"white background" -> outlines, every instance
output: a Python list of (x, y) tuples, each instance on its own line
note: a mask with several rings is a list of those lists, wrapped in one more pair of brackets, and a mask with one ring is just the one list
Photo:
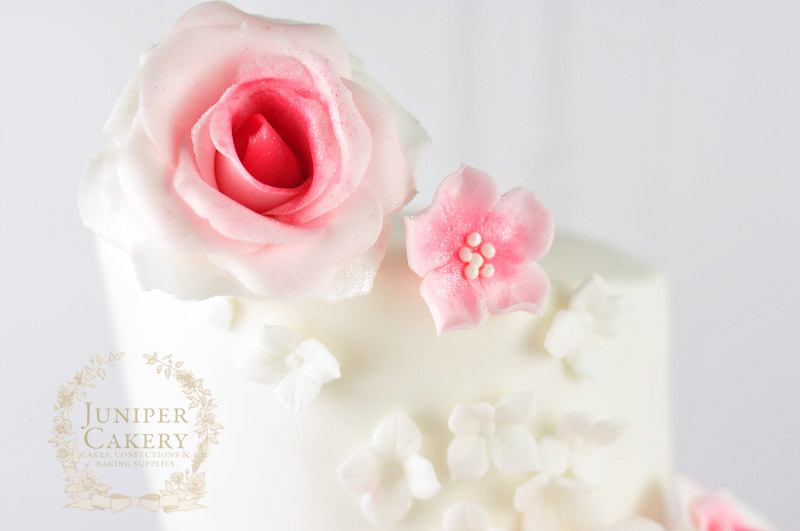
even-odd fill
[[(396, 2), (261, 1), (239, 1), (239, 7), (271, 16), (329, 23), (336, 27), (378, 80), (425, 124), (434, 140), (419, 184), (422, 204), (428, 202), (437, 183), (463, 161), (492, 173), (504, 186), (529, 185), (555, 211), (559, 226), (598, 238), (659, 264), (670, 274), (672, 288), (675, 448), (678, 467), (712, 489), (727, 487), (772, 518), (779, 529), (796, 529), (800, 515), (795, 490), (800, 469), (800, 394), (798, 390), (800, 309), (800, 182), (800, 8), (793, 2), (679, 1)], [(61, 472), (47, 444), (54, 391), (89, 355), (108, 351), (112, 345), (90, 234), (81, 224), (77, 212), (77, 183), (89, 157), (101, 146), (100, 127), (137, 62), (139, 50), (162, 37), (189, 2), (42, 1), (1, 7), (0, 146), (3, 168), (0, 196), (0, 344), (3, 478), (0, 482), (0, 527), (12, 529), (148, 528), (153, 519), (142, 510), (114, 516), (62, 510)]]

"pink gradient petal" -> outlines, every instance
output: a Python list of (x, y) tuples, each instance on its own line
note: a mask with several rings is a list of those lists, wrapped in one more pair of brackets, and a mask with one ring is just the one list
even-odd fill
[(498, 199), (499, 194), (492, 178), (486, 174), (468, 166), (462, 166), (457, 172), (447, 177), (440, 185), (430, 206), (416, 215), (405, 217), (408, 262), (411, 269), (420, 276), (424, 276), (450, 262), (458, 262), (458, 250), (465, 245), (465, 237), (480, 228), (484, 218)]
[(478, 326), (486, 321), (488, 314), (486, 298), (478, 282), (474, 281), (469, 281), (464, 277), (461, 264), (450, 264), (429, 273), (424, 277), (420, 287), (421, 293), (431, 312), (436, 326), (437, 334), (441, 335), (444, 331)]
[(279, 245), (269, 245), (254, 253), (243, 255), (222, 254), (209, 256), (212, 262), (241, 281), (247, 289), (261, 297), (284, 300), (301, 300), (323, 293), (333, 280), (338, 268), (353, 257), (367, 252), (378, 243), (384, 219), (378, 198), (368, 185), (362, 185), (338, 208), (318, 220), (319, 232), (308, 238)]
[(542, 267), (538, 263), (531, 262), (521, 266), (510, 268), (505, 264), (496, 264), (495, 273), (491, 278), (481, 278), (480, 282), (486, 294), (489, 311), (497, 314), (515, 311), (526, 311), (536, 315), (542, 315), (543, 302), (550, 288), (550, 282)]
[(325, 50), (326, 56), (332, 61), (341, 76), (350, 76), (350, 58), (347, 48), (338, 33), (331, 27), (318, 24), (285, 23), (258, 16), (248, 14), (225, 2), (214, 1), (200, 4), (186, 11), (172, 27), (171, 34), (187, 29), (199, 26), (238, 26), (243, 23), (258, 26), (278, 34), (287, 39), (294, 48), (305, 49)]
[(757, 531), (756, 529), (746, 525), (743, 518), (739, 513), (736, 507), (730, 501), (715, 495), (706, 495), (692, 501), (689, 511), (694, 524), (701, 531)]
[(397, 124), (392, 110), (361, 86), (346, 80), (344, 85), (351, 91), (355, 105), (371, 131), (373, 142), (373, 151), (365, 177), (365, 181), (371, 184), (375, 190), (379, 192), (384, 211), (388, 213), (394, 213), (407, 203), (414, 196), (414, 175), (404, 155), (398, 139)]
[(497, 254), (493, 261), (496, 265), (497, 261), (508, 261), (520, 263), (539, 259), (546, 253), (552, 243), (554, 231), (553, 215), (536, 197), (533, 193), (524, 188), (515, 188), (503, 195), (483, 222), (480, 232), (486, 242), (490, 242), (495, 246)]

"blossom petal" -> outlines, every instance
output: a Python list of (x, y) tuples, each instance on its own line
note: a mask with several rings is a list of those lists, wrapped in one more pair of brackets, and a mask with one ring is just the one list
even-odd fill
[(595, 272), (588, 277), (576, 288), (571, 297), (569, 308), (575, 311), (592, 313), (595, 309), (604, 305), (609, 294), (610, 289), (605, 279)]
[(495, 408), (490, 404), (485, 402), (460, 405), (455, 407), (448, 420), (448, 426), (451, 432), (457, 435), (471, 436), (480, 434), (482, 428), (486, 424), (494, 420), (495, 414)]
[(404, 476), (413, 497), (420, 499), (428, 499), (434, 496), (441, 488), (432, 463), (418, 454), (412, 454), (406, 461), (403, 466)]
[(412, 455), (418, 452), (422, 443), (422, 437), (418, 427), (405, 412), (401, 411), (386, 418), (379, 423), (373, 434), (373, 449), (378, 457), (384, 462), (396, 462), (403, 463)]
[(549, 279), (541, 266), (533, 261), (517, 267), (504, 261), (494, 260), (494, 275), (489, 278), (478, 277), (481, 284), (485, 290), (489, 311), (493, 313), (505, 313), (513, 311), (524, 311), (541, 316), (544, 299), (551, 289)]
[(240, 373), (252, 380), (264, 383), (271, 384), (279, 382), (289, 373), (290, 369), (285, 360), (286, 357), (276, 356), (274, 350), (259, 348), (255, 348), (246, 351), (237, 359), (236, 366)]
[(391, 482), (385, 482), (376, 489), (362, 496), (362, 510), (370, 521), (379, 526), (391, 526), (400, 521), (408, 512), (412, 505), (413, 498), (406, 480), (401, 479)]
[(531, 391), (519, 391), (508, 395), (495, 405), (496, 414), (495, 419), (498, 425), (524, 424), (529, 422), (534, 418), (535, 412), (535, 394)]
[(576, 411), (563, 416), (559, 421), (556, 427), (557, 436), (562, 440), (569, 441), (573, 440), (577, 437), (582, 437), (590, 430), (594, 423), (593, 418), (585, 413)]
[(485, 240), (494, 244), (497, 254), (494, 261), (520, 263), (534, 261), (542, 257), (549, 249), (553, 241), (554, 227), (552, 214), (536, 197), (530, 190), (521, 187), (512, 189), (503, 195), (482, 223), (480, 231)]
[(263, 325), (259, 330), (257, 338), (258, 343), (261, 347), (277, 356), (284, 358), (296, 350), (303, 340), (301, 335), (288, 327), (272, 325)]
[(571, 354), (566, 360), (572, 372), (580, 378), (590, 379), (596, 377), (602, 368), (601, 361), (602, 361), (601, 348), (595, 335), (591, 333), (587, 333), (584, 338), (578, 349)]
[(521, 426), (499, 426), (494, 437), (490, 439), (489, 452), (496, 467), (506, 472), (516, 474), (536, 470), (538, 466), (538, 447), (532, 434), (526, 429)]
[(483, 477), (489, 469), (489, 455), (487, 442), (485, 437), (481, 436), (455, 436), (449, 445), (447, 451), (447, 460), (452, 480), (471, 479), (477, 479)]
[(564, 527), (579, 530), (594, 530), (601, 526), (603, 521), (602, 501), (596, 490), (572, 480), (565, 478), (559, 478), (555, 480), (557, 487), (552, 503)]
[(566, 309), (557, 312), (544, 340), (544, 345), (548, 352), (554, 357), (558, 359), (564, 359), (569, 357), (575, 353), (580, 347), (588, 334), (593, 333), (587, 326), (588, 322), (581, 313)]
[(447, 509), (443, 516), (442, 525), (444, 531), (487, 531), (491, 524), (488, 514), (481, 508), (475, 505), (464, 502), (458, 502)]
[(464, 277), (461, 264), (449, 264), (424, 276), (420, 288), (421, 293), (430, 310), (436, 326), (437, 333), (441, 335), (444, 331), (478, 326), (487, 320), (488, 314), (486, 299), (477, 282), (468, 280)]
[(635, 308), (634, 304), (625, 296), (617, 295), (608, 297), (603, 305), (593, 310), (592, 315), (595, 321), (595, 326), (598, 333), (606, 337), (613, 337), (619, 334), (623, 330), (630, 320)]
[(318, 396), (322, 385), (313, 380), (301, 370), (291, 370), (277, 385), (274, 390), (274, 394), (282, 405), (293, 412), (297, 412)]
[(383, 466), (370, 448), (363, 448), (353, 454), (337, 468), (337, 475), (342, 486), (347, 492), (358, 495), (365, 494), (374, 490), (379, 486), (382, 479)]
[(597, 448), (593, 445), (582, 440), (574, 442), (571, 449), (570, 459), (571, 470), (576, 479), (582, 482), (592, 485), (599, 485), (601, 481), (601, 462), (598, 453)]
[(340, 369), (340, 364), (323, 343), (316, 339), (312, 338), (304, 340), (297, 348), (296, 352), (299, 357), (305, 361), (302, 368), (303, 372), (313, 381), (322, 384), (327, 383), (341, 376)]
[(495, 183), (488, 175), (473, 168), (462, 165), (457, 172), (444, 179), (436, 191), (432, 204), (420, 213), (405, 218), (406, 228), (406, 242), (409, 266), (414, 272), (423, 277), (453, 261), (458, 262), (457, 252), (466, 244), (465, 238), (471, 233), (479, 229), (480, 223), (497, 200), (499, 195)]
[(541, 472), (553, 476), (559, 476), (563, 474), (567, 471), (569, 464), (569, 450), (566, 443), (553, 437), (546, 436), (538, 441), (538, 445), (540, 468)]
[(515, 492), (514, 501), (514, 506), (517, 511), (525, 513), (534, 512), (540, 512), (546, 501), (547, 490), (551, 480), (551, 477), (545, 474), (536, 474), (530, 479), (518, 487)]
[(626, 423), (624, 419), (611, 419), (595, 422), (584, 436), (587, 441), (593, 444), (600, 445), (608, 445), (613, 443), (620, 439), (626, 427)]

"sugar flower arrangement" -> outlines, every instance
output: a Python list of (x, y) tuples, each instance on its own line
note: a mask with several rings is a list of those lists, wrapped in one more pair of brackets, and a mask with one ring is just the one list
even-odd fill
[(112, 140), (91, 163), (79, 188), (82, 220), (101, 237), (130, 252), (142, 288), (157, 288), (183, 299), (202, 299), (217, 295), (245, 296), (281, 300), (300, 300), (310, 298), (343, 299), (368, 292), (387, 246), (391, 216), (413, 197), (416, 168), (429, 139), (418, 123), (363, 73), (334, 29), (322, 25), (279, 22), (247, 14), (224, 2), (208, 2), (189, 10), (176, 22), (165, 39), (149, 51), (110, 115), (103, 132)]

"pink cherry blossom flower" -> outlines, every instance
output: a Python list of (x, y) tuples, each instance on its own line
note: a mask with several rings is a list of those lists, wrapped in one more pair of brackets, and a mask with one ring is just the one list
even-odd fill
[(441, 183), (430, 206), (416, 215), (405, 217), (407, 251), (409, 267), (423, 278), (420, 290), (433, 316), (438, 334), (451, 329), (475, 327), (485, 322), (489, 313), (497, 314), (520, 310), (540, 315), (542, 311), (542, 302), (549, 290), (549, 280), (543, 269), (535, 261), (547, 252), (554, 236), (552, 215), (529, 190), (522, 188), (512, 189), (501, 197), (492, 177), (478, 170), (464, 165)]

